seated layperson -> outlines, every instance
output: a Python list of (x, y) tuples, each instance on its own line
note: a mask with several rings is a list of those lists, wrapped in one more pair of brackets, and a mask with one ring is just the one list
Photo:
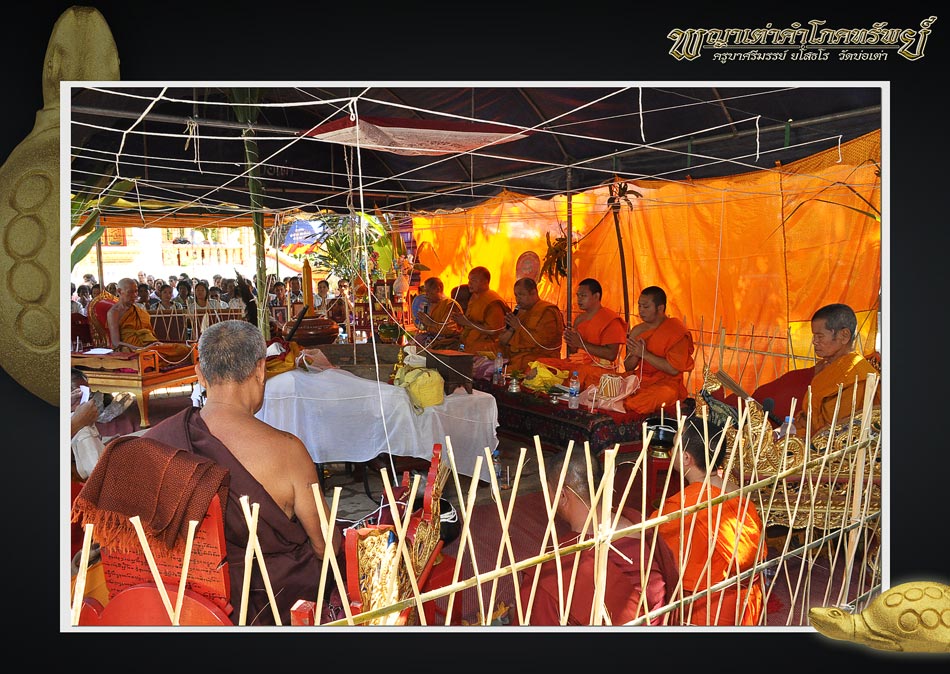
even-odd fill
[[(764, 562), (767, 552), (764, 539), (764, 526), (749, 495), (733, 497), (709, 508), (660, 524), (658, 531), (679, 561), (684, 596), (690, 596), (753, 567), (757, 558)], [(727, 446), (725, 440), (717, 453), (722, 428), (695, 415), (684, 420), (679, 441), (674, 443), (673, 464), (687, 484), (682, 491), (671, 496), (650, 515), (650, 519), (680, 511), (737, 489), (738, 485), (719, 476), (718, 470), (724, 462)], [(760, 576), (754, 575), (696, 600), (681, 609), (681, 624), (700, 625), (757, 625), (763, 609), (763, 594)]]
[(642, 322), (631, 329), (626, 342), (625, 375), (639, 375), (641, 380), (637, 391), (623, 400), (627, 410), (641, 414), (648, 414), (660, 410), (664, 405), (673, 412), (677, 401), (681, 401), (689, 396), (684, 383), (684, 372), (690, 371), (694, 365), (694, 346), (691, 334), (680, 319), (666, 315), (666, 292), (656, 286), (649, 286), (642, 291), (638, 301), (638, 311)]
[(592, 385), (598, 385), (603, 374), (616, 373), (616, 359), (626, 338), (627, 326), (623, 318), (616, 312), (602, 305), (602, 285), (594, 278), (586, 278), (578, 284), (575, 295), (579, 312), (572, 326), (564, 331), (564, 340), (567, 346), (567, 359), (545, 357), (537, 359), (543, 364), (557, 369), (578, 372), (582, 390)]
[(145, 349), (158, 352), (165, 366), (173, 366), (191, 362), (191, 347), (184, 343), (160, 342), (152, 330), (151, 318), (148, 312), (135, 304), (137, 297), (137, 282), (130, 278), (122, 278), (118, 284), (118, 300), (108, 311), (106, 317), (112, 348), (118, 351), (127, 350), (135, 351)]
[(511, 372), (526, 372), (529, 363), (543, 357), (558, 357), (561, 349), (564, 329), (564, 323), (561, 311), (556, 305), (540, 299), (536, 282), (531, 278), (521, 278), (514, 283), (514, 292), (516, 303), (515, 311), (505, 315), (506, 330), (501, 333), (499, 341)]
[[(661, 538), (655, 538), (654, 531), (647, 531), (644, 537), (638, 532), (612, 540), (608, 551), (605, 570), (604, 611), (611, 625), (621, 625), (669, 603), (679, 579), (674, 554)], [(590, 625), (595, 591), (595, 578), (600, 575), (593, 547), (581, 553), (576, 577), (570, 582), (575, 555), (570, 554), (525, 570), (525, 576), (520, 583), (521, 602), (526, 608), (532, 588), (534, 574), (541, 572), (528, 622), (532, 625), (560, 625), (559, 596), (566, 602), (568, 591), (572, 591), (572, 598), (564, 625)], [(569, 525), (569, 533), (558, 536), (559, 546), (566, 546), (579, 542), (591, 509), (591, 498), (586, 457), (584, 451), (574, 451), (569, 459), (561, 493), (555, 504), (557, 518)], [(545, 472), (550, 497), (554, 498), (565, 458), (565, 453), (552, 458), (552, 465)], [(642, 520), (637, 509), (625, 506), (617, 526), (624, 529)], [(590, 458), (594, 488), (603, 479), (600, 464), (595, 457)], [(588, 523), (584, 537), (593, 537), (594, 526)], [(556, 564), (560, 564), (563, 583), (559, 584)], [(663, 624), (664, 617), (657, 617), (652, 624)], [(598, 516), (602, 513), (599, 504), (595, 511)]]
[[(863, 356), (854, 349), (854, 341), (857, 330), (857, 318), (852, 308), (845, 304), (829, 304), (817, 310), (812, 317), (812, 327), (814, 351), (818, 361), (815, 366), (811, 385), (811, 430), (813, 434), (831, 425), (836, 405), (839, 405), (836, 422), (848, 421), (853, 411), (859, 414), (864, 404), (866, 380), (869, 374), (878, 374), (877, 369)], [(803, 406), (795, 415), (796, 436), (804, 437), (807, 432), (806, 422), (809, 409)], [(880, 386), (875, 393), (875, 403), (880, 405)], [(856, 405), (852, 407), (852, 400), (856, 389)], [(838, 389), (841, 385), (840, 405), (838, 401)]]
[[(240, 614), (248, 529), (240, 502), (241, 495), (248, 495), (251, 503), (260, 503), (257, 537), (265, 557), (268, 576), (278, 605), (282, 624), (290, 624), (290, 608), (299, 599), (316, 599), (324, 554), (336, 554), (340, 548), (341, 532), (335, 528), (331, 542), (324, 539), (312, 486), (318, 484), (317, 470), (305, 446), (296, 436), (274, 428), (254, 416), (264, 401), (266, 346), (261, 332), (247, 321), (228, 320), (205, 328), (198, 342), (199, 362), (196, 366), (199, 383), (206, 389), (207, 401), (201, 409), (190, 407), (152, 427), (145, 436), (211, 459), (230, 471), (230, 488), (225, 511), (225, 533), (235, 615)], [(248, 625), (272, 624), (273, 617), (259, 565), (255, 560), (248, 602)], [(324, 501), (325, 512), (329, 514), (329, 505)]]
[(327, 313), (328, 305), (333, 296), (329, 293), (329, 282), (325, 279), (320, 279), (317, 284), (317, 293), (313, 296), (314, 310), (316, 314), (325, 317)]

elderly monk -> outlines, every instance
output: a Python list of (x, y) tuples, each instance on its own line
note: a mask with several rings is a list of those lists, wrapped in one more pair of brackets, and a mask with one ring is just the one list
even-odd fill
[[(581, 552), (576, 577), (571, 579), (575, 555), (570, 554), (525, 570), (525, 577), (520, 583), (521, 604), (527, 608), (535, 574), (540, 572), (533, 606), (526, 622), (534, 626), (607, 624), (622, 625), (671, 602), (679, 576), (674, 554), (663, 540), (649, 529), (641, 540), (641, 532), (634, 532), (610, 542), (604, 570), (599, 571), (594, 547)], [(559, 523), (567, 524), (568, 533), (558, 529), (558, 544), (563, 547), (591, 538), (595, 533), (594, 525), (587, 523), (591, 513), (590, 473), (595, 489), (603, 477), (597, 457), (590, 457), (590, 471), (584, 451), (573, 451), (564, 470), (566, 452), (555, 456), (544, 475)], [(603, 608), (599, 621), (591, 622), (595, 591), (595, 578), (604, 578)], [(640, 512), (632, 507), (623, 507), (617, 529), (629, 527), (641, 521)], [(556, 490), (563, 469), (564, 481), (560, 494)], [(649, 624), (662, 624), (665, 618), (659, 615)], [(562, 583), (558, 582), (557, 563), (561, 566)], [(599, 517), (603, 512), (598, 504), (594, 512)], [(563, 603), (565, 607), (563, 618), (559, 608)], [(567, 596), (570, 591), (572, 599), (567, 605)]]
[(451, 318), (452, 311), (458, 309), (458, 303), (454, 300), (444, 296), (444, 284), (439, 277), (429, 277), (423, 284), (423, 289), (426, 309), (416, 315), (417, 322), (421, 326), (421, 330), (416, 336), (417, 342), (421, 345), (432, 344), (434, 348), (440, 348), (439, 344), (450, 344), (457, 347), (457, 341), (461, 330)]
[[(251, 504), (260, 504), (256, 534), (266, 561), (266, 567), (282, 624), (290, 625), (290, 610), (297, 599), (316, 599), (324, 554), (336, 554), (341, 544), (341, 530), (334, 528), (330, 542), (324, 538), (316, 498), (322, 499), (325, 514), (331, 511), (319, 489), (317, 469), (302, 441), (292, 434), (275, 428), (255, 417), (264, 399), (266, 347), (261, 331), (246, 321), (228, 320), (204, 329), (198, 343), (199, 363), (195, 365), (199, 383), (206, 389), (207, 399), (202, 408), (189, 407), (156, 425), (144, 435), (211, 459), (230, 471), (230, 489), (225, 512), (225, 533), (235, 615), (240, 615), (246, 551), (249, 534), (240, 499), (246, 494)], [(254, 559), (246, 614), (250, 625), (275, 624), (259, 563)]]
[(133, 278), (122, 278), (117, 285), (118, 300), (107, 312), (106, 319), (112, 346), (117, 351), (127, 350), (136, 351), (145, 349), (157, 352), (164, 365), (174, 366), (191, 362), (191, 347), (186, 344), (170, 342), (160, 342), (152, 330), (151, 319), (147, 311), (135, 303), (138, 296), (138, 284)]
[(638, 311), (642, 322), (632, 328), (626, 340), (625, 376), (636, 375), (641, 378), (637, 391), (623, 400), (627, 410), (640, 414), (649, 414), (667, 406), (675, 417), (675, 403), (689, 397), (684, 382), (684, 373), (694, 367), (692, 335), (680, 320), (666, 315), (666, 292), (657, 286), (649, 286), (642, 291), (638, 301)]
[(586, 278), (579, 283), (575, 295), (579, 312), (572, 327), (565, 329), (564, 336), (568, 355), (566, 359), (545, 357), (537, 359), (543, 364), (557, 369), (578, 372), (582, 390), (592, 385), (598, 385), (603, 374), (616, 374), (616, 359), (626, 338), (627, 326), (623, 318), (616, 312), (602, 305), (602, 286), (596, 279)]
[[(732, 497), (720, 503), (659, 525), (658, 532), (678, 559), (684, 597), (695, 594), (752, 568), (757, 560), (764, 561), (767, 555), (763, 524), (752, 499), (747, 495)], [(674, 449), (673, 464), (686, 482), (684, 489), (668, 498), (650, 515), (650, 519), (682, 511), (738, 489), (738, 485), (719, 476), (719, 469), (724, 464), (728, 440), (720, 442), (721, 428), (699, 417), (691, 416), (685, 419)], [(763, 610), (763, 594), (761, 576), (751, 575), (682, 607), (678, 624), (701, 625), (757, 625)]]
[(506, 328), (505, 317), (509, 310), (501, 296), (489, 287), (491, 276), (489, 270), (483, 266), (478, 266), (469, 271), (468, 286), (470, 293), (470, 298), (464, 313), (457, 307), (452, 310), (451, 318), (462, 328), (457, 344), (463, 344), (466, 351), (475, 353), (486, 352), (493, 359), (496, 353), (500, 351), (499, 334)]
[(513, 288), (516, 301), (515, 310), (505, 316), (506, 330), (501, 333), (499, 340), (503, 355), (507, 358), (510, 371), (524, 372), (529, 369), (527, 364), (542, 357), (558, 357), (560, 353), (564, 328), (563, 316), (558, 306), (540, 299), (535, 279), (525, 277), (516, 281)]
[[(863, 356), (854, 350), (853, 345), (857, 329), (857, 318), (852, 308), (845, 304), (829, 304), (816, 311), (812, 318), (812, 327), (814, 351), (818, 361), (815, 366), (811, 386), (811, 429), (813, 434), (831, 425), (838, 399), (838, 387), (841, 386), (840, 403), (836, 422), (847, 421), (854, 411), (859, 413), (864, 406), (866, 381), (869, 374), (878, 374), (877, 369)], [(807, 416), (810, 408), (805, 407), (795, 414), (796, 434), (803, 438), (807, 432)], [(875, 390), (875, 404), (880, 404), (880, 387)], [(856, 406), (851, 407), (855, 389), (857, 393)]]

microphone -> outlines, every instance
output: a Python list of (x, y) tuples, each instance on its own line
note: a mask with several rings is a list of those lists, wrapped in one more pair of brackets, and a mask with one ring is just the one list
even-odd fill
[(520, 305), (516, 304), (513, 310), (514, 315), (517, 315), (520, 309)]
[(782, 423), (773, 413), (775, 405), (774, 399), (769, 397), (764, 399), (761, 404), (763, 409), (767, 416), (772, 422), (777, 423)]

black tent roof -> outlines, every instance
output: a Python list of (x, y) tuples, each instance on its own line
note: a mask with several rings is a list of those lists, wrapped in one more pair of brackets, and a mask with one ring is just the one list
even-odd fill
[[(187, 203), (196, 208), (214, 210), (224, 203), (252, 210), (243, 137), (250, 129), (257, 144), (262, 197), (259, 206), (266, 211), (333, 209), (340, 212), (354, 205), (397, 212), (466, 208), (506, 190), (544, 198), (621, 179), (653, 178), (670, 181), (770, 170), (882, 127), (882, 90), (880, 86), (788, 85), (735, 86), (727, 84), (696, 85), (535, 84), (500, 86), (291, 85), (250, 87), (245, 83), (201, 86), (75, 83), (71, 92), (72, 191), (84, 194), (108, 175), (137, 180), (134, 198)], [(325, 142), (300, 136), (314, 127), (354, 114), (362, 118), (398, 118), (410, 122), (491, 123), (529, 132), (526, 138), (447, 155), (407, 155)], [(233, 102), (249, 94), (257, 102), (244, 117)]]

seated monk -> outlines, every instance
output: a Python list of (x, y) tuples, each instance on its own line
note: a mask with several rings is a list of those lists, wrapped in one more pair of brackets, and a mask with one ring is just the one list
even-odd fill
[(675, 417), (675, 403), (689, 397), (684, 382), (684, 372), (689, 371), (694, 367), (694, 346), (691, 333), (679, 319), (666, 315), (666, 292), (656, 286), (650, 286), (642, 291), (638, 301), (639, 316), (643, 322), (631, 329), (626, 341), (626, 356), (624, 362), (625, 376), (636, 375), (641, 378), (637, 391), (623, 400), (627, 410), (640, 414), (648, 414), (658, 411), (665, 405)]
[[(257, 535), (282, 624), (289, 625), (291, 608), (298, 599), (317, 599), (324, 554), (337, 554), (343, 537), (339, 528), (335, 527), (330, 541), (324, 540), (316, 498), (324, 499), (324, 511), (329, 515), (330, 509), (319, 489), (317, 469), (302, 441), (292, 434), (277, 429), (255, 417), (263, 404), (266, 374), (266, 344), (260, 330), (246, 321), (226, 320), (204, 329), (198, 342), (197, 381), (206, 389), (207, 399), (202, 408), (189, 407), (149, 429), (144, 436), (213, 460), (230, 473), (230, 488), (225, 509), (225, 534), (235, 616), (240, 615), (245, 571), (245, 555), (249, 533), (240, 498), (247, 495), (251, 504), (258, 503)], [(248, 596), (247, 625), (274, 625), (274, 618), (258, 560), (254, 559)]]
[(420, 345), (437, 344), (442, 340), (447, 344), (457, 340), (461, 330), (451, 318), (452, 311), (459, 309), (456, 301), (444, 296), (444, 285), (441, 279), (437, 277), (429, 277), (423, 284), (425, 310), (419, 312), (416, 316), (417, 324), (422, 328), (415, 338)]
[(132, 278), (122, 278), (117, 285), (118, 300), (108, 311), (106, 317), (112, 348), (117, 351), (128, 350), (135, 351), (145, 349), (157, 352), (164, 365), (171, 367), (191, 363), (191, 347), (185, 343), (160, 342), (152, 330), (151, 318), (148, 311), (135, 304), (138, 297), (138, 283)]
[(463, 345), (466, 351), (477, 354), (481, 352), (490, 353), (492, 358), (500, 350), (499, 335), (506, 328), (505, 317), (509, 310), (501, 296), (489, 287), (491, 275), (486, 267), (478, 266), (469, 271), (468, 284), (471, 296), (464, 314), (458, 306), (454, 308), (451, 315), (456, 324), (461, 327), (461, 332), (454, 345), (434, 346), (436, 348), (458, 348), (459, 343)]
[(515, 310), (505, 316), (507, 328), (500, 336), (499, 340), (503, 355), (507, 358), (510, 372), (524, 372), (528, 370), (528, 364), (543, 357), (558, 357), (560, 353), (564, 328), (563, 316), (558, 306), (540, 299), (536, 282), (531, 278), (521, 278), (514, 283), (514, 292), (516, 303)]
[[(811, 430), (813, 434), (829, 427), (832, 423), (839, 396), (837, 387), (841, 386), (840, 402), (836, 424), (850, 419), (853, 410), (859, 414), (864, 404), (866, 381), (869, 374), (878, 374), (877, 369), (863, 356), (854, 349), (853, 345), (857, 329), (857, 318), (853, 310), (847, 304), (829, 304), (817, 310), (812, 318), (812, 330), (815, 355), (818, 359), (811, 383)], [(794, 420), (797, 436), (806, 437), (809, 407), (803, 406), (796, 414)], [(875, 393), (875, 404), (880, 405), (881, 399), (880, 386)], [(851, 405), (856, 388), (856, 408)]]
[(603, 374), (616, 374), (616, 362), (621, 346), (626, 338), (627, 324), (617, 312), (602, 306), (602, 285), (592, 277), (579, 282), (575, 295), (579, 312), (572, 327), (565, 329), (564, 340), (567, 346), (567, 359), (543, 357), (537, 360), (547, 366), (563, 370), (578, 372), (582, 391), (592, 385), (598, 385)]
[[(767, 557), (767, 549), (763, 540), (765, 528), (754, 504), (754, 495), (732, 497), (708, 508), (660, 524), (657, 531), (678, 559), (684, 596), (697, 595), (711, 586), (748, 570)], [(719, 476), (727, 449), (727, 440), (720, 443), (721, 427), (694, 415), (686, 418), (672, 457), (673, 465), (687, 483), (684, 489), (670, 496), (650, 515), (650, 519), (679, 512), (702, 503), (706, 503), (740, 487), (730, 479)], [(758, 625), (764, 609), (762, 577), (756, 574), (727, 585), (721, 589), (701, 596), (681, 609), (678, 625)]]
[[(534, 575), (540, 573), (528, 624), (538, 626), (607, 624), (621, 625), (668, 604), (675, 595), (679, 574), (674, 553), (654, 530), (627, 534), (611, 541), (603, 568), (599, 567), (595, 548), (589, 548), (580, 553), (576, 575), (571, 577), (576, 555), (571, 554), (525, 569), (520, 585), (521, 604), (527, 608), (533, 589)], [(565, 453), (555, 456), (545, 474), (550, 495), (554, 500), (561, 471), (565, 471), (562, 490), (554, 505), (557, 519), (567, 525), (570, 533), (558, 534), (559, 546), (564, 547), (592, 537), (596, 533), (590, 523), (592, 501), (587, 458), (583, 451), (573, 451), (564, 470)], [(630, 527), (643, 519), (634, 507), (624, 506), (617, 524), (617, 529)], [(598, 578), (603, 578), (604, 588), (601, 621), (591, 622)], [(598, 459), (591, 456), (591, 472), (595, 489), (604, 477)], [(665, 616), (657, 616), (647, 624), (662, 625)], [(563, 604), (566, 617), (562, 620), (560, 608)], [(601, 515), (601, 505), (596, 505), (596, 514)]]

